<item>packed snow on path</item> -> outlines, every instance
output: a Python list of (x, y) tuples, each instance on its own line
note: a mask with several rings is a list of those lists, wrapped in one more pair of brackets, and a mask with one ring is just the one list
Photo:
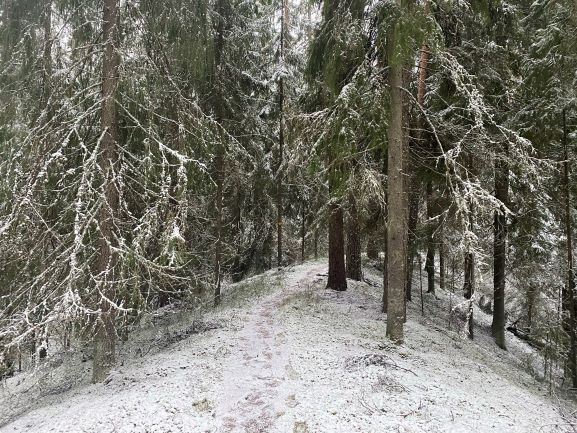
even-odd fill
[[(120, 364), (105, 384), (89, 385), (89, 362), (81, 363), (75, 358), (31, 375), (20, 374), (8, 380), (0, 390), (0, 426), (1, 433), (30, 432), (122, 432), (126, 433), (229, 432), (347, 433), (418, 432), (575, 432), (574, 404), (550, 396), (548, 388), (531, 376), (529, 366), (537, 362), (535, 353), (523, 343), (508, 335), (508, 352), (498, 349), (487, 334), (488, 317), (477, 311), (475, 318), (480, 324), (473, 342), (462, 335), (458, 318), (448, 327), (449, 294), (425, 295), (425, 316), (421, 316), (419, 300), (409, 307), (405, 344), (397, 347), (385, 339), (385, 315), (380, 312), (381, 278), (376, 271), (365, 269), (365, 282), (349, 282), (349, 290), (340, 294), (326, 289), (326, 262), (313, 262), (278, 272), (270, 272), (227, 288), (222, 307), (204, 314), (200, 322), (196, 314), (174, 311), (167, 324), (141, 325), (121, 347)], [(77, 382), (56, 387), (54, 383), (80, 377)]]

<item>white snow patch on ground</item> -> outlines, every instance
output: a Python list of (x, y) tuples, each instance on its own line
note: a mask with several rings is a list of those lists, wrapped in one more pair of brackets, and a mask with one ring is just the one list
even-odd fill
[[(508, 352), (502, 351), (495, 346), (487, 331), (488, 317), (476, 311), (477, 328), (474, 342), (457, 333), (457, 318), (448, 330), (448, 294), (425, 295), (425, 315), (421, 316), (419, 294), (409, 308), (405, 345), (397, 347), (385, 339), (385, 315), (380, 312), (380, 276), (366, 269), (366, 283), (350, 282), (348, 291), (341, 293), (325, 290), (326, 262), (312, 262), (281, 272), (272, 272), (232, 286), (225, 292), (223, 306), (202, 318), (223, 327), (191, 335), (153, 353), (138, 352), (124, 357), (107, 384), (92, 385), (84, 381), (69, 390), (34, 401), (38, 375), (20, 375), (10, 379), (0, 391), (0, 421), (5, 420), (0, 432), (98, 432), (149, 433), (206, 432), (370, 433), (395, 432), (574, 432), (575, 419), (569, 416), (575, 409), (572, 403), (552, 399), (547, 388), (532, 377), (524, 366), (534, 351), (508, 334)], [(183, 315), (170, 329), (182, 329), (192, 317)], [(137, 330), (126, 347), (144, 346)], [(88, 376), (87, 362), (79, 367)]]

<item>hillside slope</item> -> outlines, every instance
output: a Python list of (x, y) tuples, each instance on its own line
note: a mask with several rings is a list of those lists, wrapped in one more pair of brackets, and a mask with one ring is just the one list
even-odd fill
[(253, 278), (227, 289), (222, 308), (205, 314), (194, 330), (190, 328), (193, 315), (179, 314), (169, 315), (169, 323), (136, 331), (121, 353), (121, 364), (106, 384), (88, 385), (88, 362), (79, 366), (80, 384), (63, 393), (44, 392), (41, 402), (34, 402), (42, 385), (37, 375), (11, 378), (0, 392), (0, 417), (5, 423), (0, 432), (155, 432), (159, 433), (194, 432), (328, 432), (555, 432), (574, 431), (573, 404), (555, 399), (527, 372), (535, 357), (529, 348), (509, 335), (507, 353), (496, 348), (488, 334), (488, 317), (476, 312), (478, 326), (475, 341), (470, 341), (457, 332), (460, 325), (456, 318), (448, 330), (448, 293), (425, 296), (425, 316), (421, 316), (419, 298), (409, 307), (405, 344), (398, 348), (385, 339), (385, 317), (380, 311), (380, 275), (366, 271), (366, 283), (351, 282), (347, 292), (340, 293), (324, 290), (326, 263), (316, 262)]

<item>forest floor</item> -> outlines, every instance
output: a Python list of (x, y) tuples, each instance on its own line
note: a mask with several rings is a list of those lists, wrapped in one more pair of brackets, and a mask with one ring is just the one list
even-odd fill
[(477, 310), (475, 341), (462, 335), (463, 319), (447, 312), (459, 297), (446, 292), (424, 295), (424, 316), (418, 291), (409, 305), (405, 344), (396, 347), (385, 338), (386, 316), (380, 312), (381, 276), (375, 269), (366, 268), (364, 282), (349, 282), (349, 290), (339, 293), (325, 289), (326, 262), (319, 261), (261, 275), (227, 287), (221, 308), (201, 314), (166, 308), (141, 325), (120, 348), (119, 365), (105, 384), (89, 385), (90, 363), (74, 357), (50, 361), (50, 366), (10, 378), (0, 389), (0, 432), (122, 432), (126, 433), (229, 432), (337, 433), (428, 432), (575, 432), (575, 404), (551, 394), (548, 386), (538, 380), (539, 358), (530, 347), (512, 335), (507, 335), (508, 351), (497, 349), (490, 336), (490, 317)]

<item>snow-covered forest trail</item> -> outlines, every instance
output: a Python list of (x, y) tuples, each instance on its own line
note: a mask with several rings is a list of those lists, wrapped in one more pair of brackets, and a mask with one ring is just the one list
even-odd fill
[(215, 411), (216, 418), (222, 421), (224, 431), (269, 431), (273, 426), (278, 413), (282, 413), (290, 393), (286, 385), (290, 368), (290, 354), (286, 344), (287, 338), (283, 328), (275, 319), (275, 313), (281, 308), (283, 301), (300, 290), (302, 285), (312, 281), (317, 273), (324, 271), (324, 266), (314, 266), (303, 275), (285, 280), (282, 289), (268, 296), (251, 314), (247, 323), (238, 334), (237, 345), (224, 367), (223, 378), (218, 394), (221, 396)]
[[(507, 353), (494, 346), (488, 331), (489, 316), (476, 311), (476, 340), (470, 341), (459, 333), (460, 318), (454, 317), (448, 330), (448, 306), (456, 300), (447, 291), (425, 296), (425, 315), (421, 317), (420, 302), (413, 302), (409, 307), (405, 345), (398, 347), (385, 340), (385, 317), (380, 311), (380, 273), (365, 268), (365, 282), (349, 282), (349, 290), (339, 293), (325, 289), (326, 262), (313, 262), (282, 271), (273, 271), (231, 286), (224, 293), (223, 306), (202, 316), (201, 332), (190, 332), (191, 317), (176, 311), (164, 324), (134, 332), (130, 340), (121, 349), (121, 363), (106, 384), (90, 385), (88, 363), (66, 364), (49, 370), (59, 377), (21, 375), (10, 379), (0, 394), (0, 432), (41, 432), (268, 433), (495, 432), (574, 432), (573, 404), (550, 395), (547, 388), (530, 372), (538, 370), (540, 360), (528, 346), (509, 335)], [(64, 392), (52, 385), (59, 379), (81, 376), (80, 384)]]

